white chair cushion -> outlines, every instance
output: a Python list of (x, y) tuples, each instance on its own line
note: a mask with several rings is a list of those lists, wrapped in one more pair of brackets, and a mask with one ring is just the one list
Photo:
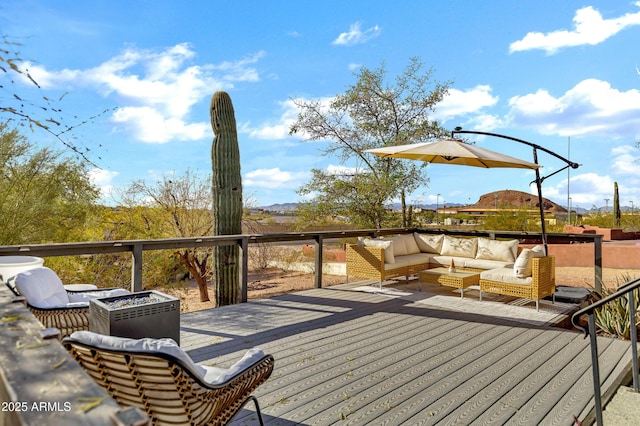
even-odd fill
[(496, 260), (508, 262), (510, 263), (515, 261), (519, 242), (518, 240), (501, 241), (484, 238), (479, 238), (477, 250), (476, 259)]
[(364, 246), (383, 248), (384, 250), (384, 260), (385, 264), (390, 264), (395, 262), (392, 241), (385, 240), (379, 239), (364, 239), (363, 242)]
[(518, 278), (526, 278), (532, 276), (532, 259), (536, 257), (544, 257), (544, 246), (538, 245), (531, 249), (524, 248), (517, 258), (515, 262), (513, 267), (513, 271), (514, 275)]
[(478, 238), (458, 238), (445, 235), (443, 241), (442, 250), (440, 254), (444, 256), (455, 256), (471, 258), (475, 258), (477, 250)]
[(425, 253), (429, 253), (440, 254), (442, 246), (444, 235), (440, 234), (438, 235), (424, 234), (414, 233), (414, 238), (421, 252)]
[(225, 382), (239, 374), (257, 362), (265, 356), (264, 352), (257, 347), (246, 352), (242, 358), (228, 369), (224, 369), (217, 367), (211, 367), (205, 366), (204, 368), (206, 372), (204, 379), (207, 383), (214, 384), (224, 383)]
[(161, 352), (169, 355), (180, 361), (183, 365), (188, 367), (202, 379), (204, 380), (206, 369), (194, 363), (188, 355), (173, 339), (167, 338), (157, 339), (149, 338), (135, 339), (104, 335), (88, 331), (77, 331), (71, 334), (70, 338), (91, 346), (95, 346), (106, 349), (148, 353)]
[(15, 277), (15, 286), (19, 293), (26, 298), (27, 302), (31, 305), (40, 308), (65, 307), (70, 301), (67, 292), (57, 274), (48, 267), (40, 267), (21, 272)]
[(264, 357), (264, 353), (261, 349), (255, 348), (250, 350), (237, 362), (227, 369), (216, 367), (202, 366), (195, 364), (189, 356), (174, 340), (169, 338), (157, 339), (147, 338), (135, 339), (104, 335), (88, 331), (78, 331), (71, 334), (70, 338), (82, 343), (99, 348), (142, 353), (165, 353), (177, 359), (182, 365), (187, 367), (206, 383), (216, 384), (225, 382), (239, 374)]
[(71, 302), (84, 302), (88, 303), (92, 299), (97, 298), (110, 297), (130, 294), (129, 290), (118, 288), (115, 289), (105, 290), (87, 291), (75, 293), (68, 293), (68, 297)]

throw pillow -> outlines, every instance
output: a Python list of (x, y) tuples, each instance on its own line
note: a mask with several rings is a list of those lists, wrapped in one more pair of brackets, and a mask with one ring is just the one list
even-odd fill
[(531, 257), (531, 249), (524, 248), (519, 255), (516, 260), (513, 267), (514, 275), (518, 278), (526, 278), (532, 276)]
[(539, 245), (531, 249), (524, 248), (514, 263), (514, 273), (517, 278), (526, 278), (532, 276), (532, 259), (535, 257), (544, 257), (544, 247)]
[(478, 245), (476, 259), (492, 260), (496, 260), (508, 262), (515, 262), (516, 256), (519, 240), (500, 241), (483, 238), (478, 238)]
[(459, 238), (446, 235), (444, 237), (441, 254), (444, 256), (455, 256), (471, 258), (475, 258), (477, 249), (478, 239), (476, 238)]
[(414, 238), (418, 246), (420, 251), (424, 253), (431, 253), (440, 254), (441, 249), (444, 236), (443, 234), (438, 235), (424, 234), (414, 233)]
[(379, 239), (365, 239), (363, 242), (365, 246), (384, 248), (384, 263), (395, 263), (395, 260), (393, 248), (392, 241), (390, 241)]
[(403, 234), (390, 237), (380, 238), (383, 240), (392, 241), (393, 251), (393, 256), (401, 256), (420, 253), (420, 250), (412, 234)]

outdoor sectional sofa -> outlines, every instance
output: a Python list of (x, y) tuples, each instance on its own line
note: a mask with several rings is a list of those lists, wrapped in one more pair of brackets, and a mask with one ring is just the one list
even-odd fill
[(555, 294), (555, 257), (545, 256), (541, 246), (519, 249), (519, 240), (501, 241), (478, 237), (458, 237), (442, 234), (430, 234), (415, 233), (369, 239), (359, 239), (358, 244), (348, 245), (346, 249), (346, 260), (347, 278), (351, 276), (377, 280), (380, 284), (384, 281), (393, 278), (412, 275), (427, 269), (450, 266), (452, 261), (458, 270), (479, 272), (480, 276), (480, 300), (483, 292), (488, 292), (535, 300), (538, 309), (540, 299)]

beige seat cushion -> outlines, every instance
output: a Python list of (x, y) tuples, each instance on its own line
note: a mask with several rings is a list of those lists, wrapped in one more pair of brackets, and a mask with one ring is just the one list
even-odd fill
[(515, 284), (522, 285), (531, 285), (534, 279), (530, 276), (525, 278), (517, 278), (513, 272), (513, 268), (507, 267), (503, 267), (481, 272), (480, 275), (480, 279), (483, 280), (495, 281), (505, 283)]

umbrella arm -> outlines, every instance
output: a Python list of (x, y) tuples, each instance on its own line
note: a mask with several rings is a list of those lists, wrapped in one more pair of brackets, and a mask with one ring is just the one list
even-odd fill
[(454, 134), (473, 134), (491, 136), (510, 140), (524, 144), (533, 147), (534, 164), (538, 164), (537, 151), (540, 150), (557, 158), (564, 162), (567, 166), (547, 176), (543, 177), (540, 176), (539, 169), (536, 169), (536, 184), (538, 195), (541, 223), (542, 239), (545, 255), (548, 256), (548, 249), (546, 229), (546, 224), (544, 214), (544, 210), (541, 184), (545, 179), (558, 173), (570, 167), (576, 170), (580, 165), (562, 156), (539, 145), (520, 139), (505, 135), (490, 132), (476, 131), (470, 131), (464, 130), (460, 127), (456, 127), (451, 133), (451, 137), (455, 138)]

